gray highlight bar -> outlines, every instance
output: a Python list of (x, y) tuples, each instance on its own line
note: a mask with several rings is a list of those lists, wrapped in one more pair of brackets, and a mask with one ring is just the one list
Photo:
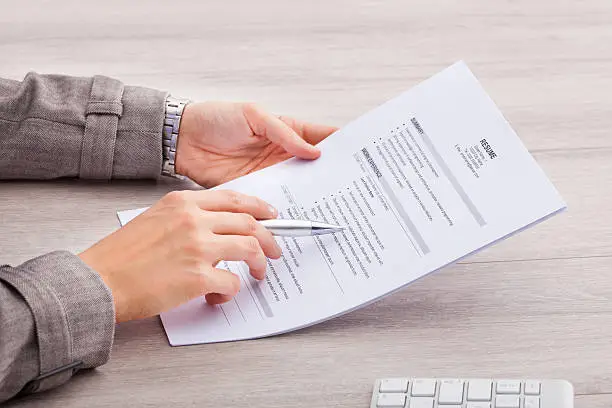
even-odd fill
[(486, 222), (476, 207), (458, 181), (434, 146), (430, 138), (424, 131), (417, 120), (413, 116), (411, 122), (421, 136), (424, 142), (440, 166), (447, 178), (451, 183), (462, 200), (481, 227), (487, 224)]
[(264, 312), (267, 317), (273, 317), (274, 315), (268, 302), (263, 293), (258, 285), (259, 284), (256, 284), (251, 286), (262, 307)]
[(428, 246), (425, 242), (423, 238), (409, 217), (401, 203), (384, 177), (380, 176), (378, 179), (380, 182), (383, 189), (394, 206), (397, 210), (400, 216), (405, 222), (407, 227), (421, 249), (424, 254), (431, 252)]

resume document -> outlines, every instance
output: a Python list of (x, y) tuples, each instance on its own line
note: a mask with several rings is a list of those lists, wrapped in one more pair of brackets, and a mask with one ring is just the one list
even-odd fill
[[(465, 64), (459, 62), (350, 123), (319, 144), (323, 156), (313, 162), (292, 159), (219, 186), (262, 198), (278, 208), (280, 218), (307, 219), (346, 226), (344, 231), (330, 235), (310, 237), (276, 237), (283, 251), (281, 260), (269, 260), (265, 280), (257, 281), (249, 275), (248, 267), (243, 262), (221, 262), (218, 266), (229, 270), (241, 278), (241, 290), (233, 300), (220, 306), (211, 306), (201, 297), (160, 315), (170, 342), (174, 345), (230, 341), (263, 337), (299, 329), (337, 316), (368, 304), (420, 278), (556, 213), (565, 208), (563, 200)], [(145, 209), (119, 212), (120, 222), (124, 225)]]

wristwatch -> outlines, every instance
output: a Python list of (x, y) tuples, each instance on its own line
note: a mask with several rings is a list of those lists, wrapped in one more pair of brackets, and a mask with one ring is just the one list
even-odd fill
[(162, 153), (163, 157), (162, 168), (162, 175), (177, 178), (183, 178), (175, 172), (175, 167), (176, 153), (178, 142), (180, 124), (184, 108), (191, 101), (187, 99), (177, 98), (170, 95), (166, 98), (165, 105), (165, 116), (162, 134)]

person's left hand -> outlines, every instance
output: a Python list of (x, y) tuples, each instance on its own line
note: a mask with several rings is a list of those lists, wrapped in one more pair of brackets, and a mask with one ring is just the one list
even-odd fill
[(317, 159), (321, 152), (313, 146), (338, 129), (334, 127), (305, 123), (291, 118), (273, 116), (255, 105), (246, 103), (204, 102), (189, 104), (184, 110), (180, 125), (176, 160), (176, 171), (205, 187), (212, 187), (285, 160), (293, 156), (304, 159)]

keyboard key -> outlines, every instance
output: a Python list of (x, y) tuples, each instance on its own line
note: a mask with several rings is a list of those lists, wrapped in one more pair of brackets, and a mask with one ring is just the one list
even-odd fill
[(468, 402), (467, 408), (491, 408), (491, 406), (490, 402)]
[(526, 396), (524, 402), (524, 408), (540, 408), (540, 398), (536, 396)]
[(527, 380), (525, 383), (524, 393), (527, 395), (539, 395), (540, 393), (540, 383), (539, 381)]
[(408, 406), (410, 408), (433, 408), (434, 404), (434, 398), (415, 397), (409, 400), (410, 402)]
[(463, 401), (463, 381), (459, 380), (441, 380), (439, 393), (438, 400), (439, 404), (461, 404)]
[(380, 393), (378, 397), (377, 407), (394, 408), (404, 408), (406, 400), (406, 396), (404, 394), (396, 393)]
[(468, 384), (468, 393), (467, 397), (468, 401), (490, 401), (492, 394), (492, 381), (488, 380), (471, 380)]
[(521, 382), (516, 380), (498, 380), (496, 390), (497, 394), (520, 394), (520, 388)]
[(495, 407), (498, 408), (519, 408), (519, 400), (520, 400), (519, 396), (511, 395), (497, 395), (496, 398), (495, 403)]
[(412, 385), (411, 396), (425, 396), (432, 397), (435, 395), (436, 385), (436, 381), (433, 379), (417, 379), (413, 381)]
[(380, 387), (380, 392), (385, 393), (389, 393), (400, 392), (404, 393), (407, 392), (408, 386), (408, 379), (394, 378), (396, 379), (385, 379), (381, 380)]

